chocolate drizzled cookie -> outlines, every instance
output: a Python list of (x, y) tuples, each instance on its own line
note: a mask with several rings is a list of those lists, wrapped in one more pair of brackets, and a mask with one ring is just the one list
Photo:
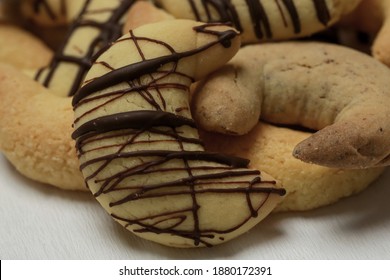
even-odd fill
[(175, 17), (180, 18), (194, 19), (199, 21), (208, 22), (229, 22), (242, 33), (244, 43), (268, 40), (277, 40), (301, 37), (307, 36), (325, 29), (332, 25), (340, 19), (342, 15), (346, 14), (353, 10), (361, 0), (351, 0), (347, 1), (335, 0), (274, 0), (270, 1), (258, 0), (189, 0), (183, 1), (167, 0), (156, 0), (157, 4)]
[(88, 187), (97, 199), (113, 218), (137, 235), (166, 245), (179, 247), (210, 246), (226, 241), (246, 231), (266, 216), (285, 194), (285, 190), (278, 187), (274, 180), (257, 170), (247, 169), (248, 161), (240, 158), (205, 152), (188, 106), (189, 85), (227, 61), (239, 49), (239, 39), (235, 30), (220, 24), (202, 24), (185, 20), (177, 20), (142, 27), (121, 38), (99, 57), (89, 73), (83, 86), (73, 98), (75, 113), (75, 131), (73, 135), (76, 141), (82, 171)]
[[(81, 83), (92, 64), (93, 57), (97, 52), (122, 35), (122, 18), (135, 1), (133, 0), (117, 0), (113, 1), (93, 0), (85, 0), (80, 9), (64, 6), (63, 10), (64, 14), (69, 9), (74, 12), (77, 10), (77, 15), (72, 15), (69, 11), (67, 17), (73, 19), (68, 32), (61, 45), (56, 51), (49, 65), (36, 72), (35, 79), (46, 87), (52, 90), (62, 96), (73, 96), (75, 92), (79, 89)], [(46, 1), (36, 1), (33, 10), (37, 12), (43, 9), (52, 17), (56, 17), (54, 11)], [(69, 5), (76, 4), (70, 1)]]

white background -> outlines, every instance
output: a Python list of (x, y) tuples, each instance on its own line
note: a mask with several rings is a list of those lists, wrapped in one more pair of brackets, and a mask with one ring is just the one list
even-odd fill
[(100, 259), (104, 260), (135, 259), (151, 260), (164, 259), (209, 259), (266, 259), (271, 260), (290, 259), (390, 259), (390, 169), (374, 184), (361, 194), (343, 200), (333, 205), (307, 212), (273, 214), (246, 234), (228, 243), (211, 248), (183, 249), (170, 248), (138, 238), (113, 221), (88, 192), (67, 192), (34, 182), (19, 175), (9, 163), (0, 154), (0, 259), (79, 259)]

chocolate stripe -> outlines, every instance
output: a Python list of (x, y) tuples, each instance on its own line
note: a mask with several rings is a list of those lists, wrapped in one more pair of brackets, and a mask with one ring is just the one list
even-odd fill
[(114, 114), (97, 118), (85, 123), (82, 125), (72, 133), (72, 138), (76, 139), (90, 133), (98, 134), (123, 129), (137, 129), (144, 130), (156, 126), (160, 126), (177, 127), (185, 125), (195, 127), (195, 123), (193, 120), (170, 113), (162, 111), (153, 111), (144, 110), (140, 111), (133, 111)]
[(198, 32), (211, 33), (220, 37), (218, 41), (206, 45), (190, 51), (179, 53), (174, 53), (164, 56), (140, 61), (114, 70), (84, 85), (73, 97), (72, 104), (74, 106), (81, 100), (91, 94), (122, 82), (130, 81), (143, 75), (157, 71), (161, 67), (169, 63), (176, 62), (185, 57), (191, 56), (201, 52), (209, 48), (213, 45), (219, 43), (227, 47), (228, 42), (238, 34), (233, 30), (229, 30), (225, 32), (210, 31), (206, 30), (207, 25), (196, 27)]
[(318, 19), (323, 25), (327, 26), (327, 25), (331, 18), (331, 16), (325, 0), (313, 0), (315, 7)]
[[(96, 52), (118, 38), (121, 34), (122, 25), (120, 21), (127, 11), (135, 2), (135, 0), (124, 0), (120, 1), (117, 7), (113, 10), (110, 18), (105, 22), (97, 22), (89, 20), (84, 20), (85, 15), (92, 0), (86, 0), (82, 8), (80, 13), (70, 27), (66, 37), (54, 55), (48, 67), (40, 69), (36, 74), (35, 80), (39, 81), (43, 73), (46, 73), (46, 75), (41, 83), (46, 87), (50, 87), (51, 82), (62, 62), (69, 62), (78, 66), (78, 68), (75, 79), (71, 81), (71, 85), (69, 89), (68, 96), (73, 96), (78, 89), (86, 73), (90, 68), (92, 64), (92, 58)], [(65, 54), (65, 50), (68, 45), (70, 39), (75, 31), (86, 26), (97, 27), (100, 31), (99, 35), (91, 41), (83, 57), (70, 56)], [(45, 68), (48, 72), (44, 72)]]
[[(232, 4), (230, 0), (188, 0), (191, 8), (196, 19), (200, 21), (217, 22), (215, 21), (226, 22), (231, 22), (238, 30), (244, 32), (237, 9), (237, 4)], [(255, 32), (256, 37), (260, 39), (273, 37), (272, 27), (269, 20), (267, 13), (261, 0), (244, 0), (251, 18), (254, 34)], [(300, 16), (295, 4), (295, 0), (282, 0), (282, 2), (289, 14), (292, 22), (295, 34), (299, 34), (302, 29)], [(312, 0), (319, 21), (326, 26), (330, 22), (331, 16), (327, 4), (325, 0)], [(197, 6), (198, 5), (202, 5), (206, 13), (206, 18), (202, 18)], [(284, 22), (286, 26), (286, 23), (284, 15), (278, 0), (275, 0)], [(217, 13), (217, 19), (211, 15), (210, 5)]]

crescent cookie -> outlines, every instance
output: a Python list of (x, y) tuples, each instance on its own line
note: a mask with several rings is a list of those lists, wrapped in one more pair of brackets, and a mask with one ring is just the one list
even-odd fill
[[(0, 100), (0, 149), (10, 162), (17, 168), (20, 173), (33, 180), (65, 189), (87, 191), (78, 163), (74, 142), (70, 137), (72, 131), (73, 113), (70, 98), (62, 98), (54, 95), (44, 88), (10, 66), (0, 64)], [(264, 124), (257, 124), (246, 136), (236, 137), (217, 134), (201, 131), (201, 139), (205, 144), (206, 150), (213, 152), (221, 152), (249, 159), (251, 168), (262, 170), (278, 180), (287, 191), (287, 194), (274, 211), (286, 211), (307, 210), (332, 203), (343, 197), (359, 191), (367, 187), (381, 172), (381, 168), (357, 170), (336, 169), (307, 164), (296, 159), (291, 155), (291, 151), (296, 144), (308, 137), (311, 134)]]
[(177, 20), (141, 26), (122, 37), (98, 58), (86, 77), (86, 82), (73, 99), (75, 113), (74, 136), (80, 160), (80, 167), (89, 188), (99, 202), (114, 219), (136, 235), (168, 246), (181, 247), (211, 246), (225, 242), (247, 231), (268, 215), (281, 199), (285, 193), (270, 176), (255, 170), (247, 169), (247, 160), (204, 151), (189, 110), (189, 86), (193, 80), (198, 80), (227, 62), (239, 49), (240, 41), (235, 30), (220, 24), (207, 24), (184, 20)]
[[(109, 1), (103, 0), (63, 1), (52, 1), (57, 4), (58, 10), (62, 10), (61, 6), (65, 5), (67, 18), (72, 19), (68, 34), (65, 37), (62, 44), (56, 51), (49, 65), (37, 71), (34, 78), (43, 85), (48, 88), (54, 93), (64, 97), (73, 95), (78, 89), (91, 65), (94, 55), (103, 48), (122, 35), (122, 21), (128, 10), (133, 4), (135, 0), (113, 0)], [(47, 17), (51, 17), (49, 11), (54, 13), (55, 9), (48, 5), (41, 6), (50, 8), (38, 10), (46, 11)], [(53, 3), (45, 1), (39, 1), (39, 3)]]
[(287, 39), (307, 36), (325, 29), (339, 21), (341, 17), (350, 12), (358, 5), (361, 0), (275, 0), (271, 1), (253, 0), (185, 0), (181, 1), (171, 0), (156, 0), (155, 2), (166, 11), (177, 18), (184, 18), (197, 20), (205, 22), (231, 22), (242, 34), (242, 41), (246, 43), (252, 42)]
[(244, 134), (254, 127), (260, 118), (273, 123), (299, 125), (319, 131), (296, 146), (293, 152), (296, 157), (305, 161), (330, 167), (347, 168), (365, 168), (377, 166), (385, 166), (390, 164), (390, 89), (388, 85), (390, 70), (385, 66), (369, 56), (341, 46), (312, 42), (283, 42), (242, 47), (238, 54), (226, 65), (205, 79), (197, 85), (192, 103), (194, 118), (199, 126), (207, 130), (233, 134)]
[(269, 174), (282, 184), (287, 192), (286, 196), (272, 212), (289, 211), (305, 211), (328, 205), (336, 202), (343, 198), (359, 193), (368, 187), (382, 174), (385, 168), (381, 167), (365, 169), (349, 169), (331, 168), (305, 163), (293, 157), (291, 152), (298, 143), (309, 137), (313, 133), (300, 131), (294, 129), (283, 127), (279, 127), (265, 123), (260, 122), (247, 134), (240, 136), (232, 136), (203, 131), (200, 134), (207, 150), (214, 152), (222, 152), (240, 157), (248, 158), (250, 161), (249, 167), (261, 170)]
[[(36, 77), (46, 88), (33, 81), (15, 69), (1, 65), (0, 70), (1, 82), (0, 91), (1, 98), (0, 111), (0, 147), (3, 152), (19, 172), (34, 180), (70, 190), (85, 190), (81, 174), (78, 169), (77, 158), (74, 147), (74, 142), (71, 137), (73, 117), (68, 113), (72, 113), (71, 98), (67, 96), (69, 90), (76, 91), (85, 73), (90, 68), (92, 56), (110, 42), (121, 35), (122, 18), (134, 1), (125, 0), (121, 1), (117, 0), (113, 1), (89, 0), (87, 1), (66, 1), (70, 5), (74, 2), (81, 9), (80, 14), (76, 18), (69, 36), (63, 46), (54, 54), (41, 46), (40, 42), (25, 32), (11, 33), (15, 29), (5, 28), (0, 28), (0, 36), (4, 31), (4, 40), (8, 41), (0, 51), (0, 57), (4, 56), (3, 62), (10, 63), (19, 67), (26, 74), (33, 76), (39, 67), (47, 66), (39, 70)], [(14, 53), (18, 53), (17, 58), (8, 57)], [(40, 5), (46, 1), (32, 1)], [(54, 97), (55, 93), (59, 93), (58, 98)]]

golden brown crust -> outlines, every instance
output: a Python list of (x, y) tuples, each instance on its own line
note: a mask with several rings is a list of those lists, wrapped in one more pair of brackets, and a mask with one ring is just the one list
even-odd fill
[(248, 134), (241, 136), (230, 136), (202, 131), (201, 136), (205, 143), (206, 148), (211, 151), (228, 153), (233, 155), (250, 159), (250, 167), (263, 170), (278, 180), (287, 189), (287, 194), (284, 200), (278, 205), (274, 211), (296, 211), (309, 210), (334, 203), (343, 198), (353, 195), (365, 189), (381, 175), (384, 169), (383, 167), (360, 170), (355, 170), (336, 168), (330, 168), (306, 163), (294, 158), (291, 154), (291, 150), (300, 142), (309, 137), (312, 133), (295, 130), (288, 128), (278, 127), (264, 123), (258, 123)]
[[(28, 33), (10, 25), (0, 25), (0, 42), (4, 43), (0, 51), (0, 61), (14, 65), (33, 78), (29, 78), (14, 69), (2, 65), (0, 71), (3, 82), (0, 89), (1, 98), (0, 147), (6, 156), (20, 172), (31, 179), (65, 189), (80, 190), (86, 190), (78, 165), (73, 141), (70, 136), (72, 131), (73, 114), (71, 104), (71, 98), (67, 98), (68, 90), (74, 87), (75, 78), (83, 79), (85, 70), (89, 64), (88, 60), (99, 45), (113, 36), (120, 37), (120, 25), (115, 17), (120, 21), (122, 13), (126, 13), (133, 1), (79, 1), (47, 0), (39, 2), (38, 12), (34, 12), (36, 1), (24, 1), (23, 5), (25, 12), (38, 20), (43, 20), (39, 24), (54, 26), (65, 20), (74, 20), (75, 15), (85, 8), (82, 18), (86, 23), (80, 23), (80, 28), (69, 36), (63, 50), (58, 50), (55, 55), (38, 40)], [(109, 29), (104, 36), (97, 31), (105, 28)], [(39, 85), (33, 79), (39, 80), (45, 87)], [(55, 92), (64, 97), (54, 97)], [(103, 26), (106, 19), (109, 25)]]
[(210, 246), (225, 242), (247, 231), (267, 216), (283, 197), (284, 191), (269, 175), (246, 167), (247, 161), (205, 151), (200, 141), (189, 110), (188, 98), (191, 81), (200, 79), (228, 61), (239, 50), (240, 42), (237, 32), (228, 26), (219, 24), (207, 24), (186, 20), (171, 20), (160, 23), (144, 25), (121, 38), (99, 57), (89, 72), (84, 85), (74, 99), (75, 111), (75, 134), (82, 172), (91, 191), (100, 203), (113, 218), (128, 229), (141, 237), (169, 246), (182, 247)]
[[(232, 131), (237, 134), (244, 133), (242, 129), (247, 122), (254, 123), (253, 115), (259, 115), (268, 122), (300, 125), (320, 131), (301, 143), (294, 150), (294, 155), (302, 160), (331, 167), (346, 168), (364, 168), (390, 165), (390, 122), (390, 92), (387, 83), (390, 71), (387, 67), (366, 55), (344, 47), (316, 42), (283, 42), (249, 46), (242, 48), (232, 61), (200, 83), (196, 89), (193, 104), (194, 117), (199, 125), (207, 130), (216, 130), (223, 133)], [(253, 108), (256, 112), (248, 115), (242, 114), (233, 125), (228, 123), (230, 112), (234, 112), (235, 107), (245, 107), (247, 103), (256, 104), (260, 103), (261, 107)], [(246, 90), (245, 96), (251, 97), (250, 102), (234, 97)], [(229, 102), (231, 96), (239, 102), (233, 103)], [(226, 75), (235, 78), (226, 80)]]
[(123, 30), (123, 34), (126, 34), (130, 29), (134, 29), (143, 25), (150, 23), (158, 22), (166, 20), (171, 20), (175, 18), (165, 11), (158, 8), (149, 1), (137, 1), (131, 8), (128, 13), (124, 26)]
[(14, 68), (4, 64), (0, 64), (0, 141), (0, 149), (20, 173), (33, 180), (69, 190), (86, 190), (81, 174), (78, 168), (78, 162), (74, 146), (74, 142), (71, 138), (72, 129), (71, 125), (73, 116), (70, 98), (60, 98), (53, 95), (49, 91)]

